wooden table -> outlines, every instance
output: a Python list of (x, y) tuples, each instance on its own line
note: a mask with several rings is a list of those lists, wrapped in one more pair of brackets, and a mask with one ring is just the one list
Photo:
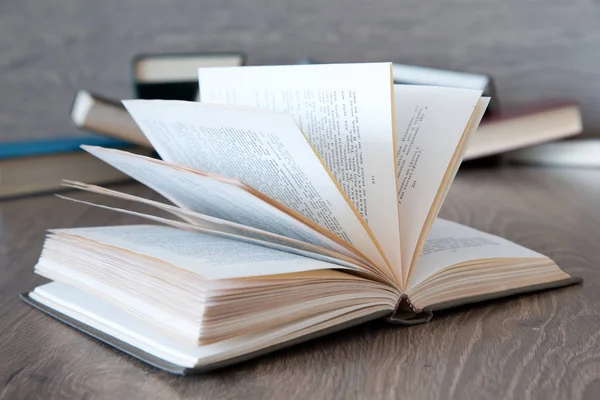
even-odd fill
[[(45, 230), (49, 228), (139, 222), (132, 218), (69, 203), (51, 196), (15, 200), (1, 203), (0, 278), (0, 399), (59, 399), (68, 398), (95, 399), (228, 398), (288, 399), (297, 398), (417, 398), (421, 399), (472, 398), (538, 398), (543, 399), (600, 398), (600, 170), (501, 168), (461, 171), (443, 208), (442, 216), (506, 237), (552, 257), (570, 274), (582, 276), (586, 281), (583, 285), (482, 304), (438, 314), (432, 323), (408, 328), (390, 326), (377, 322), (355, 328), (217, 372), (197, 377), (177, 377), (153, 369), (57, 322), (24, 304), (16, 297), (43, 281), (31, 272), (41, 249)], [(147, 189), (131, 184), (119, 188), (139, 194), (149, 194)]]

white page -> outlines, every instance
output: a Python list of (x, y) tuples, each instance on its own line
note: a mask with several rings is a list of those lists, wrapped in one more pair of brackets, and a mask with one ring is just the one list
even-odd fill
[[(198, 332), (198, 323), (184, 313), (177, 313), (172, 311), (174, 300), (171, 290), (166, 289), (165, 285), (159, 288), (155, 287), (151, 289), (159, 300), (149, 299), (138, 292), (139, 286), (134, 283), (135, 289), (127, 286), (120, 288), (108, 283), (104, 280), (96, 278), (64, 264), (46, 259), (39, 262), (35, 267), (35, 273), (47, 279), (68, 285), (83, 291), (93, 296), (101, 298), (108, 303), (124, 309), (139, 318), (143, 318), (152, 323), (157, 325), (160, 329), (167, 330), (171, 329), (179, 333), (180, 337), (197, 338)], [(200, 310), (200, 302), (195, 303)], [(157, 296), (157, 292), (163, 294)]]
[(55, 195), (59, 198), (70, 201), (142, 218), (168, 226), (193, 232), (198, 232), (262, 246), (334, 264), (331, 268), (338, 268), (337, 266), (350, 269), (371, 275), (375, 274), (377, 279), (382, 279), (381, 273), (377, 270), (370, 269), (362, 264), (333, 252), (329, 252), (315, 246), (308, 245), (302, 242), (294, 241), (284, 237), (263, 233), (257, 230), (250, 230), (230, 224), (221, 224), (208, 220), (204, 220), (200, 224), (173, 220), (146, 213), (142, 213), (126, 209), (118, 208), (71, 198), (65, 196)]
[(464, 139), (461, 145), (461, 149), (454, 155), (455, 159), (451, 168), (446, 174), (436, 195), (435, 200), (420, 233), (419, 240), (415, 249), (409, 272), (409, 276), (407, 281), (410, 281), (410, 277), (413, 270), (417, 268), (420, 253), (431, 228), (443, 204), (443, 202), (449, 191), (451, 185), (457, 173), (464, 155), (467, 152), (469, 144), (479, 125), (490, 102), (490, 97), (482, 97), (477, 104), (476, 108), (467, 127)]
[[(69, 285), (57, 282), (52, 282), (37, 287), (29, 295), (35, 300), (95, 328), (118, 337), (121, 341), (126, 337), (131, 340), (131, 336), (142, 335), (146, 339), (145, 343), (136, 343), (137, 347), (158, 357), (183, 366), (193, 367), (197, 361), (199, 347), (184, 343), (158, 331), (149, 324), (145, 323), (129, 314), (125, 311), (101, 301), (91, 295)], [(110, 328), (117, 325), (123, 333), (120, 337)]]
[(127, 109), (164, 160), (237, 179), (281, 203), (351, 244), (379, 267), (385, 268), (386, 264), (373, 238), (359, 217), (345, 199), (310, 145), (289, 114), (248, 108), (221, 106), (209, 106), (194, 102), (129, 100), (124, 102)]
[(318, 231), (254, 195), (241, 187), (234, 184), (218, 180), (204, 174), (183, 170), (164, 162), (122, 151), (89, 146), (83, 146), (85, 150), (164, 196), (179, 207), (210, 216), (291, 238), (352, 256), (350, 251)]
[(206, 103), (217, 103), (267, 108), (290, 113), (321, 157), (374, 234), (391, 264), (399, 266), (401, 261), (394, 153), (393, 94), (392, 87), (391, 63), (364, 63), (360, 64), (337, 64), (225, 68), (199, 68), (200, 100)]
[(401, 218), (402, 260), (404, 282), (406, 282), (420, 235), (452, 159), (479, 100), (482, 92), (476, 90), (421, 86), (395, 85), (395, 97), (397, 142), (398, 200)]
[[(458, 160), (462, 161), (464, 156), (467, 152), (470, 144), (475, 134), (489, 104), (491, 99), (490, 97), (482, 97), (478, 103), (467, 128), (466, 137), (462, 145), (462, 150), (458, 156)], [(451, 171), (445, 177), (436, 199), (437, 204), (434, 204), (435, 211), (432, 212), (428, 217), (426, 225), (432, 225), (439, 212), (448, 193), (452, 183), (459, 169), (461, 162), (456, 162)], [(428, 233), (430, 226), (424, 226), (421, 235), (422, 241)], [(413, 257), (412, 264), (415, 265), (418, 261), (418, 255), (417, 257)], [(420, 254), (420, 250), (418, 247), (415, 253)]]
[(408, 287), (412, 288), (431, 276), (452, 265), (470, 261), (497, 258), (547, 258), (546, 256), (497, 236), (479, 231), (464, 225), (438, 218), (434, 223), (425, 244), (417, 265), (411, 276)]
[(151, 225), (130, 225), (128, 226), (110, 226), (51, 230), (57, 233), (80, 237), (133, 252), (142, 256), (151, 257), (195, 273), (209, 280), (251, 277), (335, 268), (335, 266), (329, 263), (232, 239), (196, 232), (191, 232), (165, 226)]
[[(120, 198), (130, 201), (148, 205), (157, 209), (165, 211), (183, 220), (186, 224), (207, 229), (263, 242), (268, 242), (276, 245), (289, 246), (285, 248), (294, 248), (313, 253), (323, 254), (353, 263), (359, 262), (360, 258), (334, 242), (334, 247), (339, 247), (339, 251), (335, 251), (323, 246), (319, 246), (285, 236), (233, 222), (175, 206), (112, 190), (97, 186), (68, 181), (64, 186), (112, 197)], [(59, 195), (55, 196), (77, 202), (103, 207), (103, 205), (77, 200)], [(322, 240), (328, 241), (327, 237)]]

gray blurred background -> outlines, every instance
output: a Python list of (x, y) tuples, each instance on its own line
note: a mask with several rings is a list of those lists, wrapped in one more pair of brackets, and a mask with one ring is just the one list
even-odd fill
[(0, 5), (0, 140), (39, 138), (75, 133), (68, 116), (72, 95), (76, 89), (87, 89), (109, 97), (130, 98), (130, 60), (134, 54), (144, 52), (213, 51), (242, 51), (248, 54), (248, 64), (286, 64), (309, 58), (319, 62), (390, 61), (491, 74), (494, 78), (501, 104), (505, 109), (536, 101), (555, 98), (577, 100), (582, 104), (586, 136), (600, 136), (600, 2), (596, 0), (370, 0), (198, 0), (104, 0), (100, 1), (54, 0), (1, 0)]

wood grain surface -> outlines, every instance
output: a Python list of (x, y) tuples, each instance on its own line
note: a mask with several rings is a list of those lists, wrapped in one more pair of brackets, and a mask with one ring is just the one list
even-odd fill
[(130, 62), (133, 55), (140, 52), (220, 51), (245, 51), (250, 64), (275, 64), (294, 63), (306, 57), (322, 62), (391, 61), (491, 74), (495, 78), (501, 105), (510, 108), (536, 101), (561, 98), (580, 101), (584, 112), (584, 127), (588, 135), (600, 135), (600, 71), (600, 8), (598, 0), (371, 0), (169, 0), (114, 0), (92, 1), (62, 0), (7, 0), (0, 3), (0, 141), (48, 137), (76, 132), (67, 116), (75, 89), (87, 89), (115, 98), (131, 97)]
[[(34, 197), (0, 203), (2, 221), (0, 247), (0, 399), (229, 399), (233, 398), (256, 399), (411, 399), (599, 399), (600, 385), (600, 170), (506, 168), (460, 171), (442, 211), (443, 216), (508, 238), (552, 257), (570, 274), (582, 276), (586, 281), (583, 285), (466, 307), (437, 314), (430, 324), (405, 328), (377, 322), (358, 327), (229, 368), (198, 377), (176, 377), (149, 367), (69, 328), (22, 303), (16, 295), (43, 282), (32, 273), (47, 228), (133, 223), (141, 220), (81, 205), (75, 205), (51, 196)], [(118, 187), (136, 194), (149, 194), (147, 189), (131, 184)], [(91, 198), (90, 194), (76, 194), (82, 198)]]

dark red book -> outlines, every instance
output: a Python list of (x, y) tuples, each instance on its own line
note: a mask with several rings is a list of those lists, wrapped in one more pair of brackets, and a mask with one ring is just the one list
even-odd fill
[(476, 133), (471, 139), (464, 160), (469, 160), (502, 153), (579, 134), (582, 132), (582, 120), (579, 105), (574, 102), (556, 101), (543, 103), (502, 113), (485, 118), (480, 125)]

